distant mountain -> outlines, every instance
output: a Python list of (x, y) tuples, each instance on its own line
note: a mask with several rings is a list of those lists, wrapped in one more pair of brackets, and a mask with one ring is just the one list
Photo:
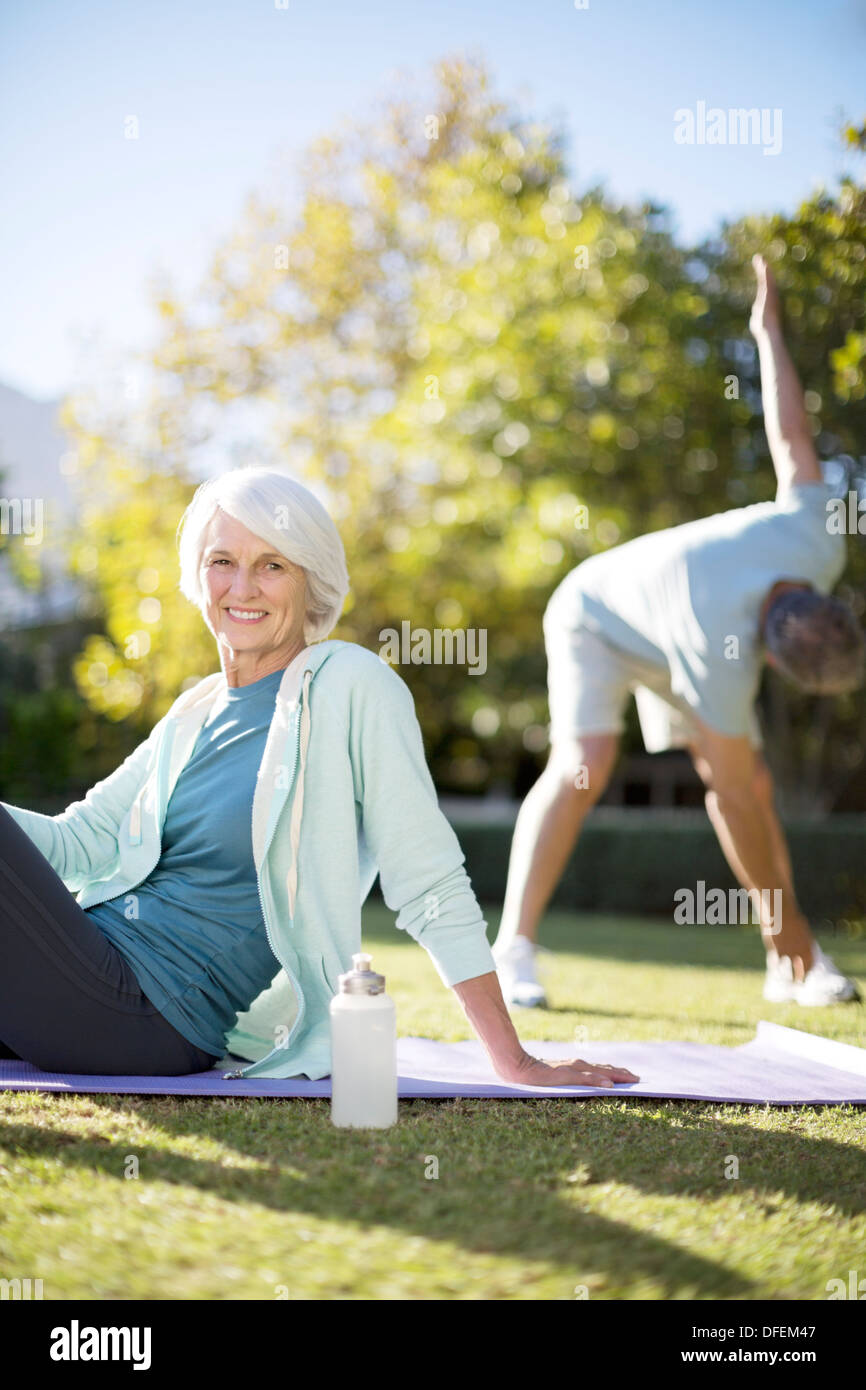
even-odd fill
[(41, 594), (22, 589), (10, 572), (7, 555), (0, 553), (0, 628), (20, 628), (40, 623), (61, 621), (76, 614), (81, 591), (75, 582), (63, 576), (63, 549), (52, 541), (52, 520), (62, 524), (75, 516), (75, 499), (61, 465), (61, 459), (72, 447), (58, 422), (59, 401), (38, 401), (0, 382), (0, 497), (7, 505), (0, 516), (0, 524), (11, 528), (15, 506), (22, 505), (24, 516), (37, 517), (36, 503), (40, 503), (43, 520), (45, 569), (51, 580)]
[(0, 495), (7, 497), (41, 497), (67, 516), (73, 511), (73, 497), (66, 478), (61, 471), (60, 458), (72, 448), (68, 437), (62, 432), (57, 418), (60, 400), (43, 402), (35, 400), (0, 382)]

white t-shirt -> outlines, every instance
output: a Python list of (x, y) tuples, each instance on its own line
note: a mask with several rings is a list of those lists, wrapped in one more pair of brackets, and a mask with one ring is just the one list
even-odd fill
[(829, 593), (845, 567), (846, 551), (844, 537), (828, 532), (827, 502), (835, 493), (822, 482), (792, 486), (783, 502), (758, 503), (645, 535), (582, 561), (559, 586), (574, 605), (573, 616), (616, 648), (669, 671), (671, 693), (680, 697), (710, 727), (728, 736), (748, 736), (754, 725), (753, 706), (761, 675), (762, 651), (758, 628), (761, 607), (771, 586), (781, 580), (806, 581), (821, 593)]

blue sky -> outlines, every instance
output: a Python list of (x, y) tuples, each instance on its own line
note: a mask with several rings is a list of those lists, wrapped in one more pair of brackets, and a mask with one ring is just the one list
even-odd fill
[[(0, 380), (40, 399), (59, 394), (92, 369), (94, 347), (110, 354), (146, 347), (154, 326), (147, 295), (148, 278), (161, 267), (188, 289), (205, 269), (211, 248), (230, 231), (248, 191), (292, 193), (291, 160), (318, 135), (366, 118), (403, 72), (421, 93), (430, 86), (433, 63), (452, 54), (485, 59), (497, 95), (567, 132), (571, 182), (576, 191), (600, 181), (626, 201), (651, 197), (672, 207), (678, 239), (691, 242), (743, 213), (793, 208), (821, 182), (832, 188), (842, 172), (858, 167), (835, 138), (839, 117), (866, 117), (866, 0), (593, 0), (582, 10), (571, 0), (393, 0), (361, 4), (330, 0), (198, 0), (5, 0), (0, 6), (0, 155), (4, 192), (0, 294), (7, 329), (0, 344)], [(673, 141), (674, 111), (706, 105), (782, 110), (781, 153), (767, 156), (758, 145), (679, 146)], [(140, 139), (124, 140), (123, 120), (133, 113), (140, 121)]]

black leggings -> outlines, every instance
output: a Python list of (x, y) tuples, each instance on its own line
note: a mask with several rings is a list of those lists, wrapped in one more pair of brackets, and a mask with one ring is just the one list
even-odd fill
[(198, 1048), (171, 1025), (143, 993), (129, 964), (75, 899), (45, 858), (4, 807), (0, 804), (0, 1057), (22, 1059), (46, 1071), (86, 1074), (135, 1075), (177, 1075), (209, 1070), (219, 1058)]

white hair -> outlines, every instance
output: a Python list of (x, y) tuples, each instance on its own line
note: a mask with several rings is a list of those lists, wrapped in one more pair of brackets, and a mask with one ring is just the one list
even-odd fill
[(203, 612), (204, 593), (200, 578), (205, 531), (218, 509), (237, 521), (305, 571), (307, 602), (303, 637), (307, 645), (327, 637), (339, 619), (350, 586), (343, 545), (334, 522), (314, 495), (287, 473), (267, 468), (250, 466), (230, 470), (199, 485), (177, 528), (180, 569), (179, 590)]

